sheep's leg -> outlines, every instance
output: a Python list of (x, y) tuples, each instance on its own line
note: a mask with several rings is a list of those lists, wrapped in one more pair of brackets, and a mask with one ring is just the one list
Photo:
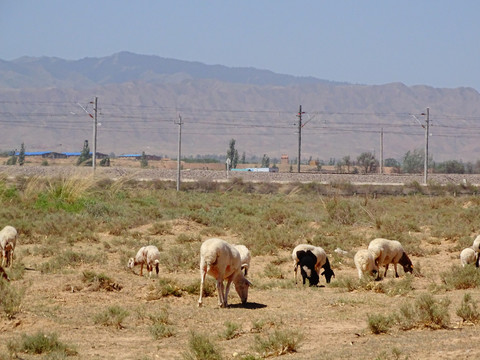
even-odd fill
[(297, 284), (297, 272), (298, 264), (295, 260), (294, 265), (294, 276), (295, 284)]
[(217, 288), (218, 298), (219, 302), (218, 303), (220, 307), (223, 307), (224, 303), (224, 288), (223, 279), (222, 281), (220, 277), (218, 280), (217, 278)]
[(159, 270), (159, 265), (158, 262), (155, 266), (156, 274), (158, 278)]
[(400, 277), (399, 276), (397, 270), (397, 263), (394, 263), (395, 275), (396, 278)]
[(384, 277), (388, 276), (387, 275), (387, 271), (388, 271), (389, 264), (386, 264), (385, 267)]
[(233, 280), (229, 279), (228, 278), (227, 283), (225, 290), (224, 303), (224, 307), (227, 307), (228, 303), (227, 305), (228, 299), (228, 295), (230, 287), (232, 281)]
[(206, 269), (202, 269), (204, 270), (201, 270), (201, 279), (200, 290), (200, 294), (198, 302), (198, 306), (201, 307), (202, 305), (202, 299), (204, 283), (206, 275)]
[(140, 271), (140, 276), (143, 276), (143, 265), (145, 264), (141, 263), (140, 266), (141, 266)]

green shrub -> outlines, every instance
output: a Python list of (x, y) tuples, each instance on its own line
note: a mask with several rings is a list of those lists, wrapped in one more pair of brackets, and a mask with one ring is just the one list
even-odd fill
[(422, 294), (412, 303), (405, 303), (400, 307), (400, 311), (386, 316), (377, 314), (369, 315), (367, 319), (369, 328), (371, 332), (377, 334), (387, 332), (392, 326), (397, 325), (403, 330), (407, 330), (419, 327), (425, 327), (433, 329), (437, 329), (448, 328), (450, 319), (448, 308), (450, 304), (450, 300), (446, 298), (438, 300), (435, 300), (433, 296), (429, 294)]
[(356, 219), (355, 212), (352, 207), (351, 202), (346, 200), (335, 198), (328, 200), (325, 204), (326, 210), (330, 219), (335, 222), (342, 225), (350, 225), (354, 224)]
[(121, 324), (129, 314), (128, 311), (119, 306), (115, 305), (109, 307), (103, 312), (99, 313), (94, 316), (94, 323), (106, 326), (112, 326), (121, 329), (125, 327)]
[(183, 359), (188, 360), (219, 360), (223, 359), (223, 357), (215, 344), (214, 345), (207, 336), (193, 332), (191, 332), (188, 344), (188, 349), (182, 355)]
[(471, 265), (463, 267), (458, 265), (453, 265), (450, 270), (440, 273), (440, 277), (442, 282), (444, 286), (447, 290), (460, 289), (465, 289), (476, 288), (480, 286), (480, 273), (476, 267)]
[(302, 334), (295, 330), (275, 330), (265, 338), (258, 335), (255, 336), (255, 342), (254, 349), (265, 357), (274, 356), (278, 356), (290, 353), (296, 352), (298, 349), (303, 339), (303, 334)]
[(223, 338), (227, 340), (229, 340), (239, 336), (239, 331), (240, 325), (236, 323), (229, 321), (227, 321), (223, 324), (225, 325), (225, 329), (221, 336)]
[(379, 314), (369, 314), (371, 315), (367, 315), (368, 327), (373, 334), (377, 334), (386, 333), (389, 331), (392, 326), (394, 322), (391, 316), (386, 316)]
[(435, 300), (432, 295), (428, 294), (422, 294), (417, 298), (415, 302), (415, 306), (417, 310), (417, 316), (419, 324), (433, 329), (444, 328), (448, 327), (450, 318), (448, 308), (450, 304), (450, 300), (446, 299), (442, 299), (438, 301)]
[(58, 335), (55, 333), (45, 333), (40, 331), (33, 335), (22, 334), (20, 340), (9, 342), (7, 346), (10, 352), (13, 353), (19, 352), (33, 354), (38, 354), (59, 353), (68, 356), (77, 355), (77, 351), (72, 347), (64, 344), (58, 340)]
[(477, 304), (473, 300), (471, 294), (465, 293), (460, 306), (457, 310), (456, 313), (457, 316), (461, 317), (464, 322), (467, 321), (473, 323), (478, 323), (480, 320), (480, 314), (477, 308)]
[(178, 297), (182, 297), (182, 290), (175, 280), (165, 278), (161, 278), (156, 282), (154, 290), (148, 297), (149, 300), (156, 300), (165, 297), (171, 296)]
[(0, 313), (4, 313), (6, 317), (10, 319), (15, 317), (15, 315), (19, 313), (21, 308), (21, 303), (23, 299), (25, 292), (25, 288), (18, 288), (13, 284), (8, 282), (2, 278), (0, 278)]

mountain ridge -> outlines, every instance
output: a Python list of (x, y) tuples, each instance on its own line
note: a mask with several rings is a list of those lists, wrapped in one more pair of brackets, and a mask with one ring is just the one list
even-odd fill
[(0, 61), (0, 130), (4, 135), (1, 148), (7, 150), (18, 148), (23, 141), (29, 150), (80, 151), (85, 139), (92, 140), (92, 120), (78, 104), (93, 114), (90, 103), (96, 95), (99, 100), (98, 152), (119, 154), (143, 152), (176, 157), (179, 117), (183, 120), (182, 153), (186, 155), (225, 154), (230, 139), (236, 139), (238, 152), (259, 156), (265, 154), (274, 159), (286, 153), (294, 161), (298, 150), (298, 111), (300, 104), (305, 113), (302, 131), (302, 161), (309, 158), (325, 160), (347, 156), (355, 158), (363, 152), (374, 152), (379, 158), (381, 130), (385, 136), (384, 158), (401, 159), (405, 152), (424, 147), (424, 130), (413, 117), (425, 122), (424, 111), (429, 106), (431, 117), (431, 153), (435, 161), (454, 160), (475, 161), (480, 148), (476, 141), (480, 116), (480, 95), (473, 87), (437, 88), (426, 85), (407, 86), (401, 82), (377, 85), (351, 84), (305, 77), (277, 74), (270, 71), (251, 68), (232, 68), (123, 52), (106, 57), (69, 60), (48, 57), (36, 58), (23, 57), (12, 61)]

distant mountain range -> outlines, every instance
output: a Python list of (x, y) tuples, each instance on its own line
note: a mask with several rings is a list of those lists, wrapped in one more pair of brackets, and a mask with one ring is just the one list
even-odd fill
[(357, 85), (282, 74), (251, 68), (235, 68), (123, 52), (102, 58), (87, 58), (75, 61), (46, 57), (38, 58), (24, 57), (11, 61), (0, 60), (0, 131), (2, 135), (1, 150), (18, 149), (23, 141), (28, 151), (81, 151), (84, 140), (93, 141), (93, 97), (98, 96), (97, 151), (119, 154), (145, 152), (151, 154), (177, 156), (180, 119), (182, 123), (181, 147), (183, 156), (191, 156), (226, 153), (230, 139), (235, 139), (239, 155), (279, 158), (284, 153), (294, 160), (298, 153), (299, 106), (302, 105), (301, 152), (302, 159), (339, 159), (349, 155), (353, 160), (362, 152), (374, 152), (379, 159), (383, 134), (383, 157), (401, 159), (406, 152), (424, 148), (426, 116), (421, 114), (429, 107), (431, 131), (429, 150), (435, 161), (455, 160), (474, 161), (480, 158), (479, 132), (480, 108), (480, 94), (472, 88), (441, 89), (424, 86), (408, 87), (400, 83), (377, 85)]

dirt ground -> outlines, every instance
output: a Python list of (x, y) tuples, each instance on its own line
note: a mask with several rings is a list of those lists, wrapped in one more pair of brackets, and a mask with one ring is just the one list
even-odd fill
[[(257, 256), (252, 259), (249, 277), (255, 286), (250, 288), (247, 307), (242, 307), (233, 287), (229, 297), (230, 308), (218, 308), (216, 295), (205, 298), (203, 307), (197, 307), (198, 295), (183, 294), (179, 297), (170, 296), (152, 300), (151, 294), (156, 282), (163, 278), (174, 279), (180, 283), (200, 279), (198, 270), (171, 272), (164, 268), (160, 268), (160, 277), (138, 276), (139, 268), (133, 274), (120, 259), (119, 252), (105, 250), (105, 244), (113, 240), (112, 235), (100, 234), (101, 242), (74, 244), (73, 251), (107, 252), (107, 261), (100, 265), (88, 265), (67, 269), (57, 274), (43, 274), (38, 271), (27, 270), (22, 280), (17, 280), (15, 285), (26, 286), (21, 312), (12, 319), (0, 318), (0, 354), (7, 354), (7, 342), (38, 331), (57, 333), (61, 341), (76, 348), (78, 355), (70, 358), (91, 359), (181, 359), (192, 331), (210, 336), (227, 359), (241, 358), (243, 354), (256, 354), (252, 348), (256, 336), (266, 337), (274, 329), (299, 330), (304, 336), (297, 352), (281, 357), (290, 359), (480, 359), (480, 348), (475, 340), (480, 332), (474, 324), (461, 324), (461, 320), (455, 313), (465, 292), (469, 292), (478, 303), (480, 299), (480, 290), (458, 290), (434, 295), (450, 298), (450, 328), (443, 330), (417, 329), (407, 331), (393, 330), (388, 334), (374, 335), (367, 328), (367, 314), (392, 314), (404, 301), (413, 301), (420, 293), (429, 291), (431, 283), (439, 283), (439, 273), (447, 270), (455, 263), (459, 264), (458, 252), (452, 251), (455, 243), (421, 244), (426, 248), (434, 246), (440, 249), (436, 254), (421, 258), (411, 257), (414, 264), (420, 264), (423, 277), (414, 277), (413, 284), (415, 289), (406, 296), (391, 296), (371, 291), (348, 291), (331, 285), (345, 277), (358, 277), (351, 257), (357, 249), (348, 249), (348, 254), (331, 263), (337, 277), (328, 286), (322, 276), (319, 288), (281, 286), (293, 282), (292, 262), (288, 251), (281, 252), (276, 256)], [(123, 288), (119, 291), (94, 291), (81, 282), (84, 269), (106, 274)], [(149, 331), (150, 322), (147, 315), (166, 310), (175, 335), (155, 341)], [(94, 324), (94, 316), (115, 305), (130, 311), (121, 328)], [(36, 268), (47, 259), (32, 255), (34, 245), (23, 244), (20, 237), (15, 261), (21, 261), (29, 268)], [(201, 229), (197, 223), (178, 222), (174, 224), (174, 234), (158, 236), (166, 249), (179, 233), (198, 233)], [(277, 280), (277, 287), (264, 286), (272, 280), (264, 275), (265, 266), (277, 259), (284, 259), (279, 266), (284, 279)], [(240, 325), (239, 334), (229, 341), (222, 337), (227, 320)], [(35, 359), (40, 357), (21, 353), (18, 358)], [(131, 231), (145, 233), (149, 225)], [(389, 270), (386, 281), (392, 278), (393, 270)], [(235, 237), (225, 236), (226, 240), (235, 242)], [(145, 244), (139, 239), (139, 247)]]

